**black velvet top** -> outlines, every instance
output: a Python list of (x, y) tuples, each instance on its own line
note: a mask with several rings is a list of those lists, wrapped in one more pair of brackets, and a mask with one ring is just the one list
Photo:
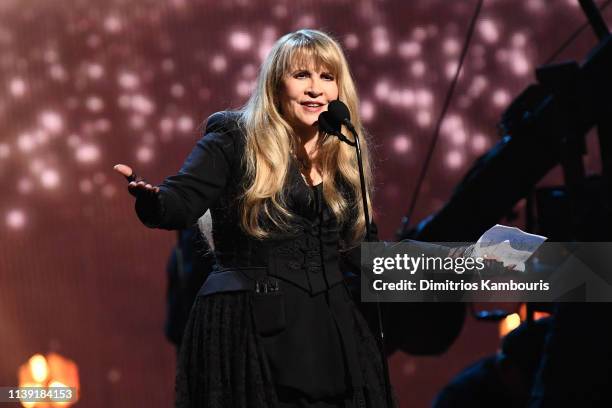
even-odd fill
[[(208, 120), (205, 135), (197, 144), (177, 174), (165, 179), (157, 196), (139, 197), (136, 202), (137, 213), (142, 222), (149, 227), (168, 229), (180, 229), (192, 226), (207, 209), (211, 210), (217, 267), (205, 284), (199, 295), (205, 295), (244, 289), (244, 285), (234, 279), (243, 275), (264, 274), (279, 282), (282, 301), (276, 305), (283, 308), (283, 327), (276, 331), (260, 332), (275, 382), (298, 389), (315, 398), (341, 394), (351, 387), (363, 386), (359, 367), (351, 317), (355, 307), (343, 281), (342, 265), (359, 265), (359, 248), (343, 253), (341, 236), (346, 232), (338, 223), (323, 198), (322, 185), (311, 187), (304, 182), (295, 162), (290, 165), (286, 186), (288, 206), (294, 216), (291, 222), (295, 229), (291, 232), (278, 233), (268, 239), (260, 240), (247, 235), (240, 227), (239, 198), (244, 188), (244, 137), (237, 124), (235, 113), (221, 112), (213, 115)], [(264, 316), (255, 316), (255, 321), (266, 325), (265, 319), (274, 314), (266, 312)]]

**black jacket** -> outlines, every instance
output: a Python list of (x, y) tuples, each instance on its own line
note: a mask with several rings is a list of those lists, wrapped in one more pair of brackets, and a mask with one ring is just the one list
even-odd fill
[(254, 294), (253, 305), (255, 328), (261, 336), (275, 380), (278, 384), (298, 389), (313, 397), (337, 395), (362, 384), (352, 323), (355, 306), (345, 285), (341, 265), (343, 260), (355, 265), (359, 263), (359, 248), (347, 252), (341, 247), (346, 229), (339, 225), (322, 196), (322, 186), (313, 187), (306, 184), (300, 174), (296, 163), (292, 160), (286, 185), (287, 204), (292, 213), (292, 231), (277, 233), (267, 239), (260, 240), (247, 235), (240, 227), (240, 196), (244, 189), (244, 157), (245, 138), (238, 125), (235, 112), (223, 112), (212, 115), (208, 120), (204, 137), (199, 141), (177, 174), (165, 179), (157, 196), (139, 197), (136, 202), (137, 215), (149, 228), (180, 229), (191, 226), (209, 208), (212, 216), (216, 266), (199, 292), (200, 297), (222, 292), (251, 290)]

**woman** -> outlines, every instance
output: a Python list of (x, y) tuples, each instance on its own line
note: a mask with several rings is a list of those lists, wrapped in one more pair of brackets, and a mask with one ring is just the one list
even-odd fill
[[(353, 147), (318, 132), (317, 119), (331, 101), (340, 99), (348, 106), (353, 123), (361, 135), (365, 134), (359, 122), (357, 93), (340, 45), (328, 35), (314, 30), (300, 30), (280, 38), (262, 65), (256, 89), (241, 111), (216, 113), (208, 119), (205, 135), (197, 144), (177, 175), (169, 177), (158, 187), (136, 179), (128, 166), (118, 165), (114, 168), (130, 180), (129, 191), (136, 196), (136, 212), (146, 226), (174, 230), (191, 226), (210, 208), (217, 264), (194, 303), (181, 347), (176, 386), (178, 407), (386, 407), (382, 361), (375, 340), (355, 306), (344, 283), (340, 265), (345, 261), (358, 266), (359, 244), (366, 233), (358, 170)], [(372, 191), (372, 179), (366, 139), (361, 140), (367, 190)]]

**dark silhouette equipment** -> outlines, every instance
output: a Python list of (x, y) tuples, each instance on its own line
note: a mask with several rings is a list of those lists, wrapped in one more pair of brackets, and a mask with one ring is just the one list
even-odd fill
[[(612, 233), (612, 69), (612, 37), (599, 11), (592, 0), (579, 0), (580, 5), (599, 42), (588, 54), (583, 63), (569, 62), (545, 65), (536, 70), (537, 83), (528, 86), (510, 105), (503, 114), (499, 126), (502, 138), (491, 150), (479, 158), (456, 188), (450, 199), (441, 210), (412, 227), (409, 213), (403, 220), (397, 235), (398, 239), (459, 242), (474, 241), (501, 218), (510, 214), (520, 199), (527, 198), (527, 230), (547, 235), (551, 241), (610, 241)], [(554, 310), (554, 321), (548, 330), (530, 392), (529, 408), (543, 408), (565, 406), (598, 407), (612, 405), (609, 391), (612, 384), (612, 329), (609, 324), (610, 304), (579, 303), (560, 303), (556, 305), (528, 305), (528, 324), (533, 324), (532, 311), (544, 307)], [(582, 157), (586, 152), (585, 135), (593, 128), (597, 130), (602, 166), (601, 175), (586, 175)], [(536, 184), (557, 164), (563, 169), (564, 186), (535, 189)], [(496, 310), (495, 316), (480, 316), (493, 321), (504, 314)], [(411, 327), (395, 335), (401, 339), (406, 338)], [(395, 314), (402, 316), (401, 307), (396, 307)], [(445, 324), (452, 318), (448, 316), (439, 324)]]

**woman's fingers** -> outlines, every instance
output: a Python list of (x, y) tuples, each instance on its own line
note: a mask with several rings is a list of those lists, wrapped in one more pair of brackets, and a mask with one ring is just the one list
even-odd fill
[(132, 168), (126, 165), (122, 164), (118, 164), (113, 167), (115, 171), (119, 172), (121, 174), (126, 177), (130, 177), (133, 173), (133, 172)]
[(128, 190), (132, 195), (137, 196), (144, 193), (150, 193), (155, 194), (159, 192), (159, 188), (143, 181), (133, 181), (128, 184)]
[(118, 164), (113, 167), (115, 171), (116, 171), (126, 177), (128, 181), (128, 190), (132, 195), (136, 196), (144, 192), (153, 193), (158, 193), (160, 189), (156, 186), (154, 186), (142, 179), (142, 177), (137, 177), (132, 168), (126, 165), (122, 164)]
[(142, 182), (131, 182), (128, 184), (128, 188), (137, 190), (146, 191), (152, 191), (156, 192), (159, 191), (159, 188), (150, 184)]

